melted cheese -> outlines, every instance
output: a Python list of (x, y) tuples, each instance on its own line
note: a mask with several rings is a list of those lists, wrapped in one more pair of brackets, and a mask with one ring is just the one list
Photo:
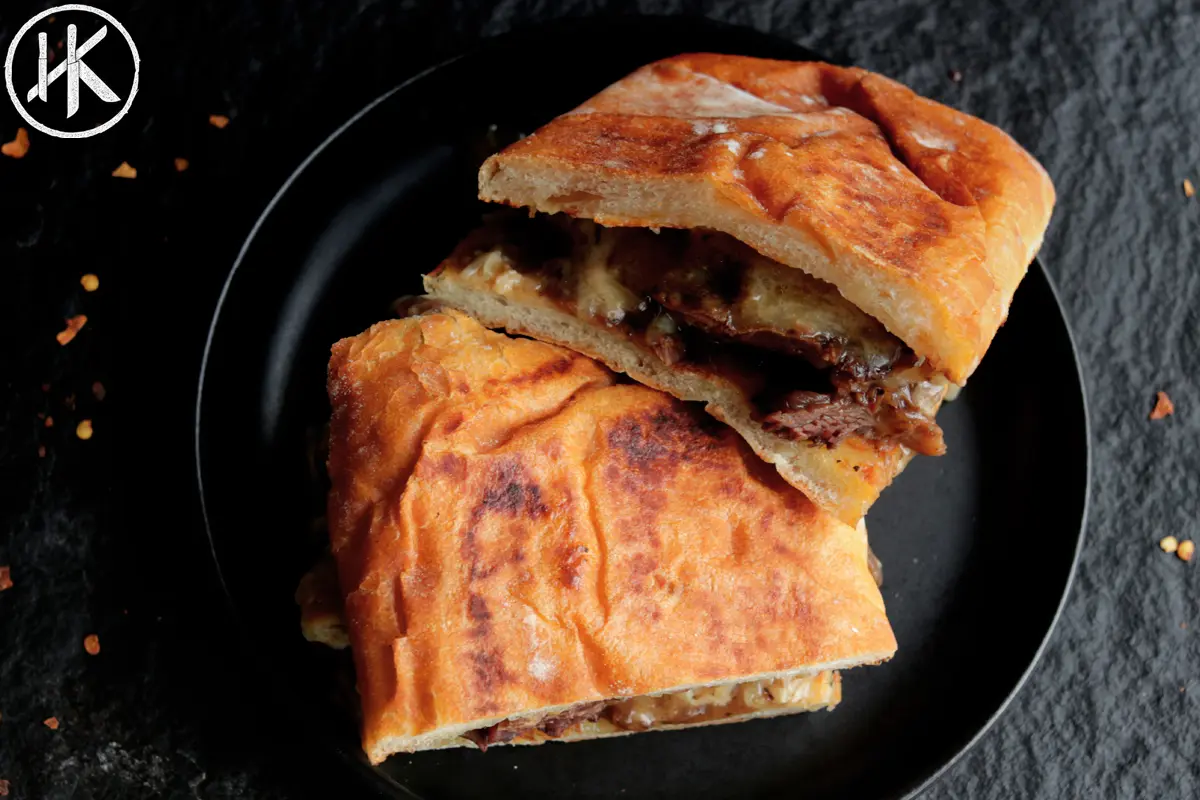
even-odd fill
[(627, 314), (633, 311), (640, 301), (638, 297), (620, 281), (616, 268), (609, 262), (616, 239), (616, 232), (602, 229), (599, 234), (581, 255), (577, 289), (577, 316), (599, 319), (613, 325), (621, 323)]
[(742, 683), (731, 683), (667, 694), (641, 696), (618, 701), (607, 711), (614, 724), (626, 729), (643, 730), (662, 725), (673, 725), (717, 720), (727, 717), (798, 705), (809, 705), (827, 680), (832, 680), (831, 673), (822, 673), (815, 676), (805, 675)]

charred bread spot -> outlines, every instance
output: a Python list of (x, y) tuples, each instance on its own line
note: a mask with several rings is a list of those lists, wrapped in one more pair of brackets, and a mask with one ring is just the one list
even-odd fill
[(467, 472), (467, 466), (465, 458), (454, 452), (442, 452), (428, 460), (421, 462), (423, 468), (431, 470), (435, 475), (444, 476), (455, 482), (461, 482), (465, 480)]
[(585, 563), (589, 549), (583, 545), (569, 545), (559, 548), (558, 555), (560, 565), (559, 574), (561, 583), (568, 588), (575, 589), (579, 588), (581, 581), (581, 567)]
[(468, 611), (470, 618), (477, 622), (486, 622), (492, 619), (492, 615), (488, 608), (485, 600), (479, 595), (472, 593), (469, 598)]
[(658, 562), (653, 558), (643, 553), (636, 553), (629, 561), (627, 566), (628, 576), (628, 584), (631, 591), (636, 594), (641, 594), (645, 592), (645, 581), (655, 570)]
[[(513, 683), (514, 677), (507, 669), (498, 648), (493, 647), (485, 650), (470, 652), (467, 657), (469, 662), (470, 673), (473, 677), (478, 693), (483, 696), (489, 696), (504, 685)], [(493, 701), (489, 700), (482, 705), (481, 711), (488, 712), (494, 711), (495, 705)]]
[(654, 409), (636, 417), (622, 420), (608, 432), (608, 443), (611, 448), (623, 455), (628, 467), (640, 473), (656, 473), (659, 481), (663, 479), (663, 467), (674, 467), (677, 460), (689, 461), (695, 457), (697, 422), (704, 426), (700, 429), (711, 438), (716, 425), (703, 425), (707, 420), (701, 420), (673, 403), (670, 407)]
[(531, 372), (512, 378), (505, 378), (503, 382), (506, 386), (518, 386), (524, 384), (536, 384), (541, 383), (551, 378), (561, 376), (568, 373), (579, 358), (572, 356), (565, 356), (558, 359), (544, 363)]
[(498, 462), (490, 472), (483, 496), (474, 513), (478, 519), (489, 511), (517, 516), (540, 518), (549, 513), (549, 508), (543, 501), (540, 487), (529, 476), (524, 466), (514, 457), (505, 457)]

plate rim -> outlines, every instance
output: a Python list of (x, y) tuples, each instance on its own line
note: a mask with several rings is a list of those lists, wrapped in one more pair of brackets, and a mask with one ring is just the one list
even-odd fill
[[(202, 443), (203, 403), (209, 360), (228, 294), (261, 229), (306, 170), (339, 138), (399, 92), (441, 70), (490, 49), (527, 36), (543, 35), (557, 28), (567, 28), (588, 22), (613, 21), (609, 18), (567, 17), (539, 24), (519, 27), (495, 36), (486, 36), (454, 55), (427, 66), (371, 100), (322, 139), (289, 174), (252, 224), (234, 259), (213, 308), (200, 361), (193, 412), (193, 451), (196, 488), (205, 536), (227, 613), (234, 618), (242, 648), (246, 649), (243, 625), (218, 555), (205, 491)], [(1020, 694), (1039, 665), (1060, 622), (1073, 590), (1086, 539), (1091, 502), (1093, 467), (1091, 417), (1087, 387), (1077, 342), (1057, 284), (1038, 254), (1027, 268), (1038, 270), (1048, 286), (1071, 351), (1074, 382), (1078, 388), (1081, 406), (1084, 467), (1082, 500), (1075, 547), (1059, 599), (1046, 630), (1031, 659), (1003, 700), (972, 736), (924, 780), (900, 796), (906, 800), (917, 798), (937, 783), (988, 735)], [(813, 52), (806, 46), (776, 34), (748, 26), (701, 17), (688, 19), (688, 24), (754, 35)], [(379, 781), (415, 799), (421, 797), (388, 775), (337, 746), (339, 756), (357, 766), (361, 772)], [(629, 14), (620, 16), (621, 21), (670, 25), (674, 17), (669, 15)]]

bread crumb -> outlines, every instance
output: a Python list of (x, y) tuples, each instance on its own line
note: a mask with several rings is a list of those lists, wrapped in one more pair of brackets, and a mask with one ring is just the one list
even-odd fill
[(1159, 420), (1174, 413), (1175, 409), (1173, 403), (1165, 391), (1158, 391), (1155, 405), (1149, 416), (1149, 420)]
[(137, 170), (126, 162), (123, 162), (111, 173), (113, 177), (131, 179), (135, 179), (137, 176)]
[(949, 73), (949, 77), (952, 82), (956, 83), (960, 83), (963, 78), (962, 72), (956, 69), (952, 69)]
[(18, 127), (15, 136), (13, 140), (0, 145), (0, 153), (11, 158), (20, 159), (26, 155), (30, 146), (30, 142), (27, 130), (23, 127)]
[(1180, 559), (1186, 562), (1190, 561), (1194, 553), (1195, 545), (1192, 540), (1186, 540), (1179, 543), (1176, 554)]
[(1192, 198), (1195, 194), (1195, 189), (1190, 179), (1185, 178), (1182, 183), (1183, 190), (1186, 198)]
[(95, 292), (99, 287), (99, 282), (98, 277), (94, 274), (89, 273), (82, 276), (80, 282), (84, 290), (88, 292)]
[(10, 566), (0, 566), (0, 591), (3, 591), (12, 588), (13, 584), (10, 574)]
[(228, 125), (230, 121), (229, 117), (222, 115), (210, 115), (209, 121), (211, 125), (219, 129), (223, 129)]
[(84, 326), (88, 319), (86, 315), (77, 315), (66, 320), (66, 328), (62, 331), (56, 334), (56, 338), (60, 345), (64, 346), (74, 339), (77, 334)]
[(76, 433), (78, 438), (85, 440), (92, 438), (93, 432), (92, 422), (88, 419), (83, 419), (77, 426)]
[(83, 641), (85, 651), (90, 655), (94, 656), (100, 654), (100, 645), (98, 637), (96, 634), (88, 634)]
[(1160, 540), (1159, 545), (1162, 550), (1167, 553), (1175, 553), (1178, 547), (1179, 543), (1176, 537), (1172, 536), (1166, 536)]
[(57, 730), (59, 726), (59, 722), (56, 717), (51, 716), (44, 721), (44, 725), (52, 730)]
[(180, 157), (174, 158), (174, 166), (177, 172), (183, 172), (187, 170), (190, 165), (188, 159)]
[(92, 393), (97, 401), (104, 401), (106, 394), (106, 390), (104, 386), (101, 382), (97, 381), (92, 384)]

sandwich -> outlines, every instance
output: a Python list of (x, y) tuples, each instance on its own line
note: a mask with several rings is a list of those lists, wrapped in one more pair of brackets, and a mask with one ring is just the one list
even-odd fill
[(396, 752), (579, 740), (746, 720), (833, 707), (840, 698), (840, 670), (887, 660), (897, 646), (869, 567), (865, 527), (848, 525), (818, 508), (752, 453), (741, 437), (694, 406), (638, 384), (626, 383), (597, 362), (556, 345), (495, 333), (461, 312), (446, 310), (382, 323), (334, 345), (327, 378), (331, 405), (328, 522), (343, 608), (317, 599), (330, 576), (309, 579), (296, 599), (313, 607), (304, 629), (322, 641), (341, 624), (348, 636), (361, 700), (363, 749), (373, 764)]
[(701, 402), (819, 506), (852, 526), (915, 453), (940, 455), (945, 446), (936, 411), (972, 374), (1006, 316), (1014, 293), (1042, 241), (1055, 197), (1045, 170), (1005, 133), (982, 121), (919, 96), (896, 82), (860, 69), (709, 54), (677, 56), (640, 69), (485, 161), (479, 173), (479, 197), (521, 211), (493, 215), (425, 279), (427, 294), (496, 327), (568, 347), (679, 399)]

